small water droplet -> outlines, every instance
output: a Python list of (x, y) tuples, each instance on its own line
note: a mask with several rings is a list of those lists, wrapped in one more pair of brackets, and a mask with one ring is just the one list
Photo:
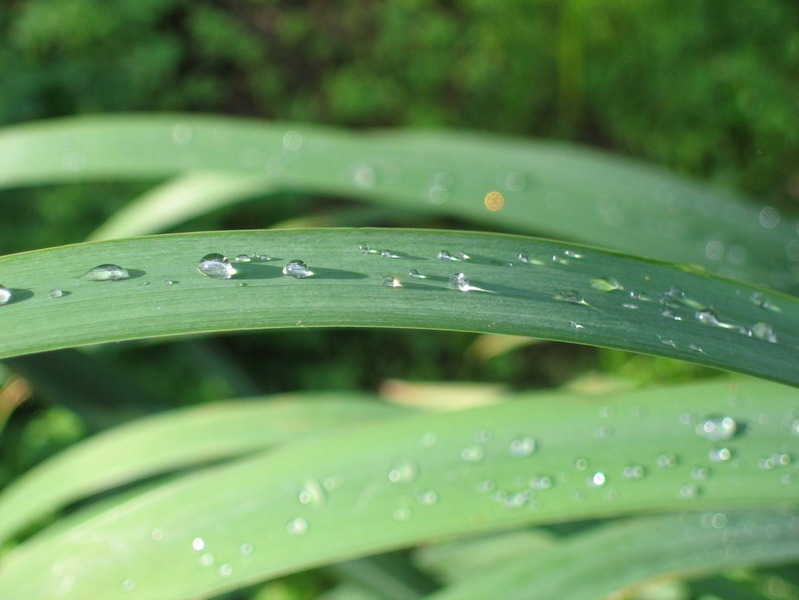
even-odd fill
[(585, 326), (576, 321), (571, 321), (570, 324), (571, 327), (578, 330), (580, 329), (584, 329), (586, 327)]
[(494, 437), (491, 431), (487, 429), (479, 429), (475, 435), (475, 439), (479, 442), (483, 442), (484, 443), (489, 441)]
[(631, 464), (625, 466), (622, 473), (624, 478), (636, 480), (644, 478), (646, 472), (644, 467), (641, 465), (635, 464)]
[(165, 279), (164, 282), (164, 284), (169, 285), (174, 285), (178, 283), (176, 280), (169, 279)]
[(670, 309), (666, 309), (661, 312), (661, 316), (678, 321), (682, 321), (683, 320), (681, 316), (677, 315), (674, 311)]
[(404, 507), (397, 509), (393, 511), (392, 516), (393, 519), (400, 522), (407, 521), (411, 518), (412, 514), (411, 509)]
[(658, 456), (656, 460), (658, 466), (665, 468), (673, 468), (677, 466), (679, 462), (677, 457), (673, 454), (663, 453)]
[(482, 492), (489, 492), (495, 489), (496, 484), (493, 480), (489, 479), (484, 479), (477, 482), (476, 487), (477, 491)]
[(159, 528), (154, 528), (151, 533), (151, 536), (154, 541), (162, 541), (164, 538), (164, 534), (163, 530)]
[(205, 541), (201, 538), (197, 537), (192, 540), (192, 548), (197, 551), (202, 551), (205, 547)]
[(375, 185), (377, 178), (375, 170), (369, 165), (365, 164), (361, 164), (356, 166), (353, 171), (353, 179), (357, 186), (364, 188), (370, 188)]
[(197, 270), (201, 273), (213, 279), (224, 280), (230, 279), (237, 272), (228, 259), (224, 255), (217, 253), (210, 253), (201, 258), (197, 266)]
[(383, 258), (396, 259), (401, 258), (400, 255), (386, 249), (384, 249), (380, 251), (380, 256)]
[(753, 293), (751, 297), (751, 301), (759, 307), (769, 311), (778, 313), (782, 312), (782, 309), (775, 305), (769, 300), (761, 293)]
[(417, 279), (425, 279), (428, 277), (424, 275), (422, 275), (415, 269), (410, 269), (412, 270), (408, 271), (408, 275), (412, 278)]
[(691, 469), (691, 475), (692, 479), (699, 480), (704, 480), (708, 479), (710, 473), (707, 467), (700, 466), (696, 466)]
[(570, 264), (570, 261), (562, 256), (558, 255), (552, 255), (551, 260), (556, 263), (566, 265)]
[(134, 590), (136, 586), (135, 581), (131, 578), (126, 578), (121, 582), (120, 587), (123, 591), (129, 592)]
[(778, 466), (786, 466), (788, 465), (793, 461), (790, 455), (786, 453), (776, 453), (772, 455), (772, 458)]
[(484, 456), (484, 450), (481, 446), (476, 445), (472, 446), (468, 446), (461, 451), (461, 457), (464, 461), (469, 462), (478, 462), (482, 460)]
[(289, 534), (300, 536), (305, 534), (308, 529), (308, 522), (302, 517), (297, 517), (292, 520), (286, 525), (286, 529)]
[(504, 176), (504, 186), (507, 190), (516, 192), (521, 191), (527, 186), (527, 179), (523, 172), (515, 171), (509, 171)]
[(389, 287), (402, 287), (402, 283), (398, 277), (388, 275), (383, 278), (382, 285)]
[(263, 262), (267, 262), (272, 260), (272, 259), (269, 255), (255, 253), (251, 255), (252, 260)]
[(584, 458), (576, 458), (573, 464), (575, 469), (582, 471), (586, 470), (588, 467), (588, 460)]
[(606, 475), (602, 472), (596, 472), (588, 478), (587, 482), (590, 486), (594, 487), (598, 487), (603, 486), (606, 482)]
[(413, 461), (404, 461), (391, 469), (388, 474), (388, 479), (393, 483), (408, 483), (412, 482), (417, 478), (418, 472), (418, 467)]
[[(53, 299), (60, 298), (64, 296), (64, 292), (60, 289), (55, 288), (57, 289), (52, 289), (48, 294), (49, 298)], [(4, 304), (3, 303), (0, 298), (0, 304)], [(2, 290), (0, 290), (1, 294)]]
[(709, 452), (708, 457), (710, 461), (716, 463), (729, 461), (732, 456), (732, 452), (729, 448), (723, 447), (712, 448)]
[(547, 476), (536, 476), (531, 479), (529, 484), (531, 488), (536, 489), (548, 489), (552, 487), (553, 483), (551, 477)]
[(691, 483), (682, 486), (679, 491), (679, 495), (684, 498), (688, 499), (692, 499), (698, 497), (700, 493), (700, 489), (698, 485)]
[(428, 505), (428, 506), (436, 504), (438, 500), (438, 495), (435, 491), (431, 490), (417, 490), (416, 494), (415, 494), (417, 502), (422, 505)]
[(311, 276), (315, 273), (310, 270), (306, 263), (301, 260), (292, 260), (285, 265), (282, 270), (282, 274), (296, 278), (306, 278)]
[(207, 567), (212, 565), (215, 561), (215, 558), (213, 554), (208, 552), (204, 552), (198, 559), (198, 564), (203, 567)]
[(758, 462), (758, 468), (765, 470), (771, 470), (777, 467), (776, 462), (773, 457), (768, 457), (766, 458), (761, 458)]
[(233, 570), (233, 569), (232, 565), (228, 563), (224, 563), (218, 568), (218, 572), (220, 576), (228, 576), (232, 574)]
[(0, 305), (4, 305), (10, 302), (12, 298), (13, 294), (9, 289), (4, 286), (0, 285)]
[(251, 255), (243, 254), (239, 254), (241, 255), (237, 255), (234, 259), (234, 262), (241, 263), (248, 263), (252, 261), (252, 257)]
[(372, 250), (368, 245), (364, 243), (357, 244), (357, 248), (361, 253), (366, 254), (373, 253), (377, 253), (377, 251), (376, 250)]
[(321, 484), (316, 479), (309, 479), (304, 482), (303, 488), (298, 496), (300, 503), (308, 505), (323, 505), (326, 500), (326, 494)]
[(303, 144), (303, 137), (298, 131), (290, 130), (284, 135), (283, 140), (283, 145), (286, 150), (294, 152), (299, 150)]
[(579, 294), (576, 290), (570, 289), (566, 290), (563, 290), (556, 294), (553, 299), (570, 303), (584, 305), (588, 306), (588, 303), (584, 300), (583, 296)]
[(696, 432), (706, 438), (712, 441), (721, 441), (728, 440), (735, 436), (737, 429), (737, 423), (731, 416), (712, 416), (706, 418), (696, 426)]
[(511, 440), (509, 449), (511, 456), (518, 457), (526, 457), (532, 455), (536, 450), (536, 442), (533, 438), (528, 436)]
[(704, 349), (702, 347), (695, 343), (691, 343), (690, 345), (689, 343), (689, 349), (702, 353), (704, 353)]
[(468, 279), (463, 272), (455, 274), (451, 277), (448, 284), (449, 288), (453, 289), (457, 289), (463, 292), (467, 292), (473, 289)]
[(622, 285), (613, 277), (602, 277), (598, 278), (594, 278), (590, 279), (590, 283), (593, 288), (603, 292), (607, 292), (624, 289)]
[(240, 545), (238, 549), (239, 554), (245, 556), (250, 556), (253, 552), (253, 545), (249, 543), (245, 542)]
[(651, 301), (651, 299), (644, 291), (637, 290), (631, 289), (633, 290), (629, 290), (628, 294), (631, 299), (647, 302)]
[(437, 254), (437, 258), (443, 260), (458, 261), (459, 259), (448, 251), (446, 250), (442, 250)]
[(126, 269), (114, 264), (101, 264), (91, 269), (82, 276), (82, 279), (89, 281), (115, 281), (128, 279), (130, 275)]
[(696, 311), (695, 318), (701, 323), (705, 325), (712, 326), (721, 326), (718, 318), (714, 311), (709, 309), (704, 310)]
[(762, 209), (759, 214), (759, 223), (765, 228), (773, 228), (777, 226), (780, 220), (780, 215), (777, 209), (773, 207), (767, 206)]
[(770, 324), (763, 322), (757, 322), (751, 329), (752, 335), (756, 338), (772, 343), (777, 343), (777, 337), (773, 330), (773, 328)]

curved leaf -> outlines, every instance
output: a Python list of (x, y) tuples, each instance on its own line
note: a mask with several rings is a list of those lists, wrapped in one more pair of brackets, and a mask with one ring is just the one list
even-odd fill
[[(694, 385), (626, 393), (603, 400), (553, 394), (548, 398), (538, 394), (479, 409), (441, 414), (419, 414), (285, 444), (266, 454), (243, 459), (176, 480), (81, 519), (74, 514), (69, 525), (46, 530), (9, 553), (0, 564), (0, 598), (161, 598), (205, 597), (288, 572), (450, 535), (464, 535), (517, 525), (665, 510), (696, 510), (796, 503), (798, 441), (796, 430), (796, 389), (757, 381), (735, 383)], [(716, 440), (704, 420), (729, 416), (736, 424)]]
[[(343, 229), (230, 232), (174, 235), (75, 245), (0, 257), (3, 283), (14, 291), (12, 302), (0, 308), (0, 357), (108, 341), (190, 333), (274, 327), (353, 326), (426, 328), (513, 334), (613, 347), (682, 359), (799, 384), (799, 300), (675, 266), (650, 262), (592, 249), (509, 235), (411, 230)], [(238, 254), (266, 253), (275, 260), (237, 263), (238, 273), (230, 280), (215, 280), (197, 272), (198, 261), (207, 253)], [(114, 263), (130, 270), (131, 278), (123, 281), (87, 281), (80, 276), (101, 263)], [(305, 260), (315, 274), (304, 279), (283, 276), (280, 268), (293, 258)], [(469, 253), (471, 259), (455, 260), (437, 258), (440, 251)], [(463, 272), (468, 281), (462, 280), (452, 289), (451, 277)], [(54, 287), (66, 293), (57, 299), (47, 294)], [(358, 245), (368, 245), (374, 252), (361, 252)], [(401, 287), (384, 286), (384, 278)], [(408, 275), (414, 269), (425, 279)], [(382, 257), (380, 249), (397, 258)]]
[[(770, 208), (761, 226), (761, 212), (733, 195), (709, 190), (684, 179), (641, 164), (560, 143), (523, 141), (485, 135), (438, 132), (395, 132), (356, 134), (330, 128), (191, 115), (117, 115), (73, 118), (7, 127), (0, 134), (0, 187), (96, 179), (163, 178), (201, 170), (215, 173), (191, 175), (189, 182), (210, 178), (223, 178), (222, 185), (196, 203), (173, 204), (169, 198), (153, 213), (150, 198), (116, 218), (146, 224), (146, 228), (126, 228), (126, 235), (148, 233), (208, 210), (210, 206), (230, 203), (252, 194), (263, 176), (263, 191), (282, 189), (347, 196), (404, 208), (411, 207), (463, 217), (488, 226), (568, 238), (661, 259), (696, 263), (731, 276), (789, 290), (798, 289), (794, 258), (799, 258), (792, 217), (781, 218)], [(487, 211), (483, 199), (492, 191), (503, 194), (503, 210)], [(237, 172), (244, 177), (239, 185), (233, 177)]]

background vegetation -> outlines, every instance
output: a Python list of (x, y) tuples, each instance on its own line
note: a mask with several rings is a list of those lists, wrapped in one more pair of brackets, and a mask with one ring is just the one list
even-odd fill
[[(770, 206), (776, 215), (792, 215), (799, 197), (799, 78), (799, 5), (789, 0), (724, 2), (687, 0), (619, 1), (578, 0), (514, 2), (425, 0), (347, 3), (275, 1), (97, 0), (0, 0), (0, 125), (89, 113), (198, 112), (344, 126), (352, 128), (453, 128), (576, 142), (654, 163), (722, 189), (744, 192), (758, 210)], [(308, 390), (386, 392), (388, 380), (496, 383), (518, 391), (563, 387), (589, 390), (715, 378), (723, 373), (689, 363), (555, 342), (529, 344), (481, 356), (475, 333), (297, 329), (178, 340), (113, 344), (89, 349), (104, 377), (63, 367), (69, 352), (49, 364), (47, 355), (10, 360), (0, 366), (0, 381), (19, 382), (12, 374), (22, 375), (33, 392), (16, 410), (10, 400), (0, 455), (0, 483), (4, 484), (47, 457), (94, 432), (145, 414), (227, 398)], [(6, 190), (0, 206), (0, 255), (82, 241), (103, 222), (158, 181), (132, 183), (110, 181)], [(174, 227), (172, 231), (267, 228), (294, 218), (358, 205), (341, 197), (285, 193), (276, 201), (251, 200), (204, 214)], [(328, 571), (289, 577), (267, 588), (288, 598), (312, 597), (340, 581), (341, 573)], [(752, 571), (740, 576), (769, 598), (799, 598), (799, 583), (785, 571)], [(370, 223), (375, 225), (485, 229), (458, 218), (390, 213)], [(118, 381), (131, 401), (108, 402), (107, 380)], [(703, 598), (702, 583), (673, 597)], [(239, 596), (260, 599), (261, 589)]]

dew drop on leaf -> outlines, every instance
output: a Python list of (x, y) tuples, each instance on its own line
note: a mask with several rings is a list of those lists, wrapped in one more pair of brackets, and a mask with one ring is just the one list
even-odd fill
[(532, 455), (536, 449), (536, 441), (531, 437), (522, 437), (511, 440), (509, 449), (511, 456), (518, 457), (526, 457)]
[(773, 330), (773, 328), (770, 324), (763, 322), (759, 322), (754, 325), (751, 328), (752, 335), (756, 338), (772, 343), (777, 343), (777, 337)]
[(729, 460), (732, 456), (732, 452), (729, 448), (723, 447), (715, 447), (710, 450), (708, 455), (709, 461), (716, 463), (725, 462)]
[(213, 279), (226, 280), (231, 278), (237, 272), (228, 259), (224, 255), (217, 253), (210, 253), (201, 258), (197, 266), (197, 270), (201, 273)]
[(625, 479), (630, 479), (635, 480), (642, 479), (645, 475), (646, 472), (644, 466), (637, 464), (629, 464), (624, 467), (622, 474)]
[(554, 299), (560, 301), (576, 304), (585, 305), (589, 304), (584, 300), (583, 296), (579, 294), (576, 290), (570, 289), (568, 290), (563, 290), (557, 293), (553, 298)]
[(282, 272), (284, 275), (296, 278), (306, 278), (311, 276), (315, 273), (310, 270), (306, 263), (301, 260), (292, 260), (283, 267)]
[(402, 284), (399, 278), (395, 276), (388, 276), (388, 275), (384, 277), (382, 282), (384, 286), (391, 287), (402, 287)]
[(10, 302), (12, 298), (13, 293), (9, 289), (4, 286), (0, 285), (0, 305), (4, 305)]
[(129, 273), (126, 269), (114, 264), (101, 264), (91, 269), (82, 276), (82, 279), (89, 281), (115, 281), (127, 279), (130, 277)]
[(413, 461), (403, 461), (392, 468), (388, 474), (388, 479), (393, 483), (408, 483), (412, 482), (417, 478), (418, 472), (418, 467)]
[(604, 292), (610, 292), (616, 290), (624, 290), (623, 286), (613, 277), (601, 277), (599, 278), (594, 278), (590, 279), (590, 284), (595, 289)]
[(728, 440), (735, 436), (737, 429), (737, 423), (731, 416), (713, 416), (706, 418), (699, 423), (696, 428), (696, 432), (700, 435), (712, 441), (721, 441)]
[(297, 517), (290, 521), (286, 526), (286, 531), (290, 534), (299, 536), (304, 535), (307, 531), (309, 526), (307, 521), (302, 517)]
[[(60, 298), (64, 296), (64, 292), (60, 289), (54, 288), (48, 293), (48, 297), (52, 299), (55, 299)], [(0, 305), (4, 302), (0, 301)], [(1, 289), (0, 292), (2, 291)]]

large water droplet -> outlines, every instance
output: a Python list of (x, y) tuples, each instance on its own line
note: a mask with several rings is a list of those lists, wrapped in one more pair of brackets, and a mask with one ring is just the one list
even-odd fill
[(299, 536), (304, 535), (307, 531), (309, 526), (307, 521), (302, 517), (297, 517), (290, 521), (286, 526), (286, 531), (291, 534)]
[(473, 289), (468, 279), (463, 272), (453, 275), (450, 279), (448, 285), (451, 289), (457, 289), (464, 292), (467, 292)]
[(518, 457), (526, 457), (532, 455), (536, 449), (536, 441), (531, 437), (520, 437), (522, 438), (513, 439), (510, 443), (510, 447), (509, 449), (511, 456)]
[(763, 340), (773, 343), (777, 343), (777, 337), (773, 330), (773, 328), (770, 324), (763, 322), (757, 322), (751, 329), (752, 335), (757, 338)]
[(201, 273), (213, 279), (226, 280), (231, 278), (237, 272), (228, 259), (224, 255), (217, 253), (211, 253), (204, 256), (197, 265), (197, 270)]
[(306, 263), (301, 260), (292, 260), (283, 267), (282, 274), (296, 278), (306, 278), (311, 276), (315, 273), (310, 270)]
[(101, 264), (91, 269), (82, 276), (82, 279), (89, 281), (115, 281), (127, 279), (130, 277), (129, 273), (126, 269), (114, 264)]
[(696, 430), (698, 434), (712, 441), (721, 441), (730, 439), (736, 434), (737, 424), (733, 418), (728, 416), (713, 416), (705, 419), (697, 425)]
[(205, 541), (201, 538), (197, 537), (192, 540), (192, 548), (197, 551), (202, 551), (205, 547)]
[(557, 293), (553, 298), (553, 299), (566, 302), (575, 304), (588, 305), (581, 294), (575, 290), (571, 289), (567, 290), (563, 290)]
[(593, 288), (603, 292), (608, 292), (616, 290), (624, 290), (623, 286), (613, 277), (602, 277), (590, 279), (590, 283)]
[[(64, 296), (64, 294), (63, 290), (55, 288), (49, 291), (48, 296), (49, 298), (54, 299), (60, 298)], [(1, 302), (0, 302), (1, 305), (3, 303)]]
[(418, 474), (418, 467), (414, 462), (408, 461), (404, 461), (391, 469), (388, 474), (389, 481), (396, 483), (409, 483), (414, 481)]
[(12, 293), (9, 289), (4, 286), (0, 285), (0, 305), (4, 305), (10, 302), (12, 298)]
[(326, 494), (321, 484), (316, 479), (309, 479), (305, 481), (303, 488), (298, 495), (299, 502), (303, 504), (318, 505), (324, 504), (326, 500)]

